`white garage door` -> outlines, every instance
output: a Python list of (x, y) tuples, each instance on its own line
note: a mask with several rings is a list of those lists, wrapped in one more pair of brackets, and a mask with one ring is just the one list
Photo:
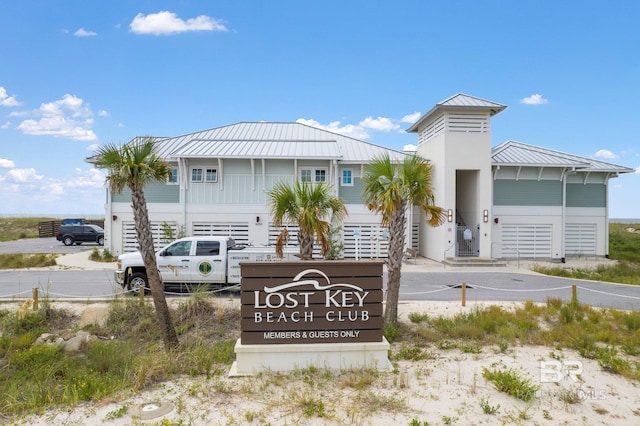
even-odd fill
[[(154, 242), (154, 248), (158, 249), (165, 246), (174, 239), (177, 235), (178, 230), (176, 222), (150, 222), (150, 226)], [(122, 233), (123, 243), (122, 252), (130, 252), (139, 250), (139, 246), (134, 222), (125, 221), (122, 225)]]
[(524, 258), (551, 258), (552, 232), (552, 226), (549, 224), (505, 224), (502, 228), (502, 257), (507, 258), (513, 258), (517, 257)]
[(565, 251), (566, 255), (596, 255), (596, 224), (567, 224), (565, 230)]
[(192, 236), (209, 236), (214, 235), (229, 236), (233, 238), (237, 244), (249, 244), (249, 226), (247, 222), (235, 223), (225, 223), (203, 222), (194, 222), (192, 229)]
[(343, 230), (344, 246), (344, 254), (345, 258), (361, 258), (373, 259), (386, 258), (388, 255), (388, 230), (382, 227), (378, 224), (370, 225), (345, 225)]
[[(349, 225), (344, 225), (342, 230), (343, 246), (343, 257), (349, 259), (357, 258), (362, 259), (379, 259), (388, 257), (388, 229), (382, 227), (378, 224), (351, 224)], [(275, 245), (277, 237), (282, 229), (269, 224), (269, 245)], [(297, 226), (287, 226), (289, 234), (289, 246), (297, 246)], [(419, 224), (414, 224), (412, 228), (412, 248), (418, 251)], [(320, 246), (314, 246), (314, 258), (321, 258), (320, 253)]]

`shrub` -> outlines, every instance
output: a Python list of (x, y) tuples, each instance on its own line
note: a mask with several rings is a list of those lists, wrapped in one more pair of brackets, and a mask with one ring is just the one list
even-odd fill
[(539, 389), (539, 386), (531, 384), (530, 379), (522, 378), (514, 369), (502, 370), (490, 370), (486, 368), (483, 368), (483, 377), (494, 384), (495, 387), (500, 391), (504, 392), (513, 397), (526, 402), (532, 401), (535, 396), (535, 392)]

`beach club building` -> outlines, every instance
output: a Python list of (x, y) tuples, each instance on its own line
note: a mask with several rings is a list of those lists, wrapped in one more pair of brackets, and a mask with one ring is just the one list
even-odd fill
[[(348, 215), (341, 227), (345, 258), (385, 258), (389, 232), (380, 225), (380, 217), (370, 212), (362, 198), (363, 184), (361, 179), (368, 163), (384, 154), (399, 162), (408, 155), (418, 154), (433, 165), (433, 187), (436, 203), (446, 211), (445, 224), (431, 228), (417, 208), (407, 211), (408, 227), (405, 244), (422, 256), (441, 262), (451, 258), (503, 259), (532, 258), (561, 260), (570, 256), (608, 256), (608, 187), (610, 180), (633, 169), (514, 141), (507, 141), (492, 148), (491, 118), (505, 109), (505, 105), (463, 94), (457, 94), (437, 104), (406, 131), (417, 134), (417, 153), (401, 152), (299, 123), (285, 122), (244, 122), (174, 137), (156, 138), (157, 152), (172, 166), (173, 178), (166, 182), (149, 183), (144, 189), (155, 240), (158, 248), (167, 243), (166, 235), (230, 235), (239, 243), (273, 246), (280, 229), (273, 225), (269, 212), (267, 191), (278, 181), (327, 182), (347, 207)], [(105, 207), (105, 245), (115, 254), (137, 250), (130, 192), (115, 194), (108, 191)], [(290, 225), (289, 232), (295, 236), (296, 226)]]

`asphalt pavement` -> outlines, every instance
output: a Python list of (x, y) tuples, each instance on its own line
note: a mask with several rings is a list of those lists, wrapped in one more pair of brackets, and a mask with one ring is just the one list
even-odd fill
[[(579, 302), (595, 306), (621, 309), (640, 310), (640, 286), (551, 277), (533, 272), (530, 268), (532, 262), (508, 262), (506, 266), (480, 267), (451, 267), (423, 258), (403, 263), (400, 296), (400, 301), (462, 301), (461, 284), (465, 283), (467, 301), (531, 301), (543, 303), (553, 298), (569, 301), (575, 287)], [(58, 253), (65, 254), (57, 259), (58, 267), (29, 270), (0, 271), (0, 298), (8, 299), (27, 297), (32, 288), (40, 288), (56, 297), (85, 298), (111, 297), (122, 292), (113, 278), (114, 263), (101, 263), (89, 261), (88, 257), (94, 245), (66, 246), (52, 238), (39, 239), (0, 243), (0, 253)], [(575, 259), (581, 267), (598, 264), (603, 259)], [(384, 280), (386, 286), (386, 273)]]
[(4, 242), (0, 242), (0, 254), (23, 253), (58, 253), (63, 254), (78, 253), (89, 250), (95, 247), (103, 248), (96, 243), (83, 243), (80, 245), (65, 246), (62, 242), (58, 241), (54, 237), (44, 238), (26, 239)]

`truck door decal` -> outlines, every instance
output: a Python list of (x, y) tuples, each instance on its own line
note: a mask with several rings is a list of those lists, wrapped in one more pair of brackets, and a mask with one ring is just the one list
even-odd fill
[(198, 271), (201, 275), (206, 276), (210, 274), (213, 270), (213, 267), (211, 263), (207, 261), (203, 261), (198, 264)]

